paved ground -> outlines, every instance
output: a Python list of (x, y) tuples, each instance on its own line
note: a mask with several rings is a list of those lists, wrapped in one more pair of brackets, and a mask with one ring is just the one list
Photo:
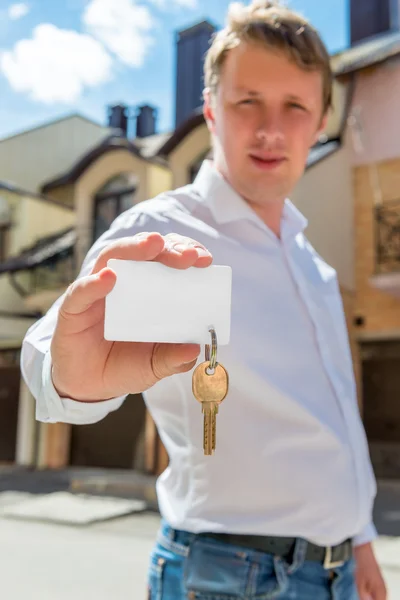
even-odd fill
[[(148, 556), (151, 550), (159, 521), (158, 514), (146, 513), (110, 521), (85, 528), (69, 527), (38, 523), (0, 519), (1, 597), (7, 600), (88, 600), (94, 598), (98, 600), (146, 600), (146, 575)], [(398, 600), (400, 596), (400, 539), (380, 538), (376, 546), (390, 591), (390, 600)]]
[(0, 573), (0, 596), (6, 600), (106, 600), (145, 600), (147, 560), (153, 543), (159, 520), (155, 513), (114, 520), (82, 529), (78, 528), (37, 523), (0, 519)]
[[(6, 600), (94, 600), (146, 600), (146, 576), (148, 557), (152, 547), (159, 522), (159, 515), (153, 511), (81, 527), (8, 519), (0, 516), (0, 596)], [(400, 482), (381, 482), (375, 510), (375, 520), (381, 535), (376, 544), (376, 551), (387, 581), (391, 600), (400, 600)], [(68, 489), (63, 476), (54, 484), (48, 479), (44, 490), (32, 476), (29, 482), (20, 474), (15, 480), (9, 474), (6, 484), (0, 473), (0, 490), (15, 488), (36, 493)], [(14, 502), (22, 498), (17, 494), (0, 494), (0, 505)]]

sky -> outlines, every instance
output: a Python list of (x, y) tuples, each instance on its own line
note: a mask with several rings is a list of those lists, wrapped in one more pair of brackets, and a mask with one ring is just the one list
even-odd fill
[[(177, 31), (206, 18), (219, 28), (224, 25), (226, 10), (231, 0), (31, 0), (21, 3), (0, 0), (0, 139), (71, 113), (79, 113), (102, 124), (107, 125), (107, 105), (121, 103), (134, 107), (146, 102), (158, 108), (158, 132), (173, 129), (174, 111), (175, 36)], [(288, 0), (289, 5), (310, 19), (320, 32), (330, 52), (335, 53), (348, 47), (348, 0)]]

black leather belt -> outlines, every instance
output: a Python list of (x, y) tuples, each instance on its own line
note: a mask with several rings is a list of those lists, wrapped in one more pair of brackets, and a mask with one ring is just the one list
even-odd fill
[[(214, 539), (226, 543), (259, 551), (278, 556), (290, 561), (293, 557), (296, 542), (296, 538), (267, 536), (215, 533), (204, 532), (197, 535)], [(307, 541), (305, 560), (319, 562), (323, 564), (326, 569), (332, 569), (341, 566), (352, 557), (353, 549), (352, 541), (349, 539), (337, 545), (330, 547), (323, 547)]]

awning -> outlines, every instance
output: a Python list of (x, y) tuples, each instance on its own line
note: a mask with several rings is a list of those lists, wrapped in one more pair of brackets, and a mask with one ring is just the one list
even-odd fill
[(12, 257), (0, 264), (0, 273), (10, 272), (11, 273), (23, 270), (30, 270), (65, 252), (71, 253), (77, 239), (76, 230), (69, 228), (69, 229), (41, 239), (33, 246), (25, 250), (18, 256)]
[(320, 143), (311, 148), (307, 161), (307, 168), (309, 168), (336, 152), (341, 149), (341, 143), (340, 139), (336, 139), (330, 140), (324, 143)]

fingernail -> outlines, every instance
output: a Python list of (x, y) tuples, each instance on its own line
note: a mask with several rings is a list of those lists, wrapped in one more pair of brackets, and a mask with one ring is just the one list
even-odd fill
[(188, 249), (189, 247), (189, 246), (182, 244), (174, 244), (171, 249), (181, 253)]
[(197, 361), (197, 359), (193, 359), (182, 363), (182, 365), (187, 365), (192, 363), (196, 361)]
[(199, 257), (210, 257), (212, 256), (210, 252), (203, 248), (196, 247), (197, 252)]

